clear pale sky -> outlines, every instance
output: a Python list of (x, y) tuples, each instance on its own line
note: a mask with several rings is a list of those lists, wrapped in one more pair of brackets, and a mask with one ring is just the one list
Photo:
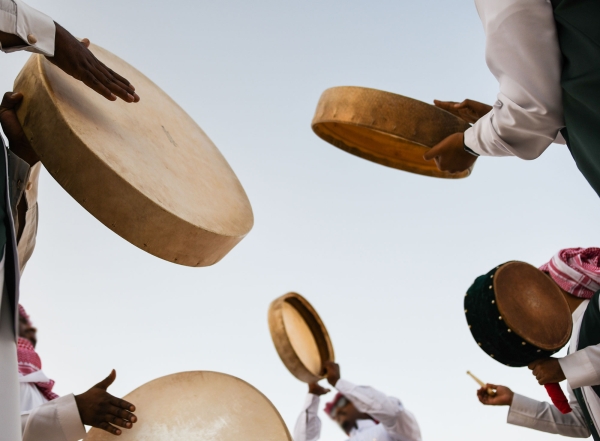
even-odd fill
[[(359, 1), (355, 0), (253, 1), (31, 0), (30, 4), (46, 12), (77, 36), (85, 37), (121, 56), (161, 86), (198, 122), (224, 154), (247, 191), (255, 213), (255, 228), (223, 261), (210, 268), (184, 268), (145, 254), (104, 227), (67, 195), (45, 171), (41, 178), (38, 246), (22, 280), (22, 301), (39, 329), (39, 348), (47, 375), (56, 380), (57, 393), (82, 392), (116, 368), (119, 376), (111, 391), (121, 396), (153, 378), (186, 370), (214, 370), (236, 375), (256, 386), (271, 399), (292, 431), (307, 388), (284, 369), (270, 340), (266, 317), (269, 301), (289, 291), (301, 292), (314, 304), (329, 329), (344, 379), (378, 388), (401, 399), (420, 421), (424, 440), (550, 440), (549, 435), (505, 424), (507, 408), (484, 407), (475, 399), (476, 384), (464, 374), (469, 369), (487, 381), (506, 385), (537, 399), (547, 398), (527, 369), (508, 368), (492, 360), (475, 345), (464, 320), (463, 295), (474, 278), (502, 262), (517, 258), (540, 266), (562, 247), (598, 245), (599, 200), (576, 168), (565, 146), (553, 146), (537, 161), (480, 158), (471, 177), (454, 182), (409, 174), (364, 161), (328, 145), (313, 134), (309, 126), (321, 91), (333, 86), (354, 85), (383, 89), (430, 102), (435, 99), (461, 100), (468, 97), (492, 104), (498, 85), (485, 66), (483, 33), (473, 1)], [(7, 91), (29, 54), (2, 55), (1, 83)], [(343, 441), (345, 435), (332, 423), (324, 419), (322, 440)]]

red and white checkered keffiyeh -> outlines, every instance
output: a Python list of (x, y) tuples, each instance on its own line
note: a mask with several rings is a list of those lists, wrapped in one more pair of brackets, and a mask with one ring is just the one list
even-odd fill
[[(29, 340), (19, 337), (17, 343), (18, 370), (21, 375), (25, 376), (41, 370), (42, 366), (41, 360), (34, 347)], [(38, 382), (34, 383), (44, 397), (50, 401), (59, 397), (59, 396), (51, 391), (55, 383), (52, 379), (47, 382)], [(25, 310), (20, 304), (19, 306), (19, 315), (27, 320), (28, 323), (31, 324), (30, 319)]]
[(549, 262), (539, 268), (542, 271), (548, 273), (555, 282), (564, 290), (577, 297), (589, 299), (600, 289), (600, 248), (572, 248), (560, 250)]

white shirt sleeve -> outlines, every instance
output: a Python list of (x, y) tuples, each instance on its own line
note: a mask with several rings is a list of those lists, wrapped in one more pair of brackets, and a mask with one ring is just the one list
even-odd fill
[(20, 0), (0, 0), (0, 31), (18, 36), (23, 40), (25, 44), (21, 46), (17, 46), (4, 49), (0, 46), (0, 50), (7, 53), (22, 50), (38, 53), (48, 56), (54, 56), (55, 42), (55, 34), (56, 30), (54, 21), (49, 17)]
[(66, 396), (56, 399), (34, 409), (30, 413), (22, 414), (21, 418), (23, 441), (77, 441), (82, 439), (86, 434), (85, 429), (81, 420), (74, 396), (71, 394)]
[(304, 407), (302, 412), (298, 418), (294, 430), (294, 435), (293, 437), (294, 441), (316, 441), (320, 438), (321, 426), (321, 422), (318, 416), (318, 408), (320, 400), (319, 396), (309, 393), (306, 398)]
[(523, 159), (536, 159), (557, 138), (559, 130), (564, 127), (561, 82), (561, 58), (552, 6), (548, 0), (475, 0), (486, 36), (486, 61), (490, 70), (498, 81), (500, 90), (492, 110), (465, 132), (465, 145), (482, 156), (516, 156)]
[(390, 397), (379, 391), (371, 387), (365, 386), (357, 386), (344, 379), (339, 379), (336, 384), (336, 389), (352, 402), (359, 411), (366, 413), (371, 416), (382, 424), (393, 439), (401, 441), (421, 441), (421, 435), (419, 426), (415, 418), (403, 405), (397, 398)]
[(555, 406), (545, 402), (541, 402), (518, 394), (514, 394), (513, 401), (508, 414), (507, 421), (510, 424), (516, 425), (533, 429), (540, 431), (572, 437), (585, 438), (589, 437), (591, 434), (585, 423), (584, 417), (580, 407), (570, 387), (568, 389), (570, 398), (569, 403), (573, 411), (567, 414), (562, 414)]
[(568, 382), (573, 388), (578, 388), (586, 386), (593, 386), (600, 385), (600, 345), (594, 345), (577, 351), (558, 360)]

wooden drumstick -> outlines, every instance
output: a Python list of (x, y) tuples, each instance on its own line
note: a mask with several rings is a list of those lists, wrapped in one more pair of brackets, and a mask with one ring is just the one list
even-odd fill
[[(486, 387), (486, 384), (469, 371), (467, 371), (467, 375), (469, 375), (474, 380), (482, 387)], [(487, 394), (492, 397), (496, 395), (496, 391), (495, 390), (491, 388), (487, 388)]]

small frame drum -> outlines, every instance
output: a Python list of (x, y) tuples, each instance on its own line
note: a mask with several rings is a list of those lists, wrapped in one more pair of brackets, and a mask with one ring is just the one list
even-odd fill
[(268, 314), (268, 319), (271, 336), (276, 349), (283, 363), (292, 374), (301, 381), (308, 383), (317, 382), (324, 377), (323, 365), (327, 361), (334, 361), (334, 351), (326, 328), (316, 311), (305, 298), (298, 294), (292, 292), (278, 298), (271, 303)]
[(63, 72), (41, 55), (32, 55), (15, 81), (14, 90), (23, 93), (24, 99), (17, 113), (27, 138), (50, 174), (75, 200), (107, 227), (140, 249), (168, 261), (187, 266), (206, 266), (219, 262), (253, 227), (253, 214), (247, 195), (232, 169), (214, 144), (189, 115), (163, 91), (143, 74), (121, 59), (100, 47), (91, 45), (90, 49), (97, 58), (132, 81), (141, 98), (140, 103), (111, 102)]
[[(215, 372), (197, 371), (180, 373), (158, 378), (136, 389), (123, 398), (135, 405), (138, 422), (134, 424), (132, 429), (124, 429), (118, 438), (122, 441), (171, 441), (194, 440), (229, 441), (293, 441), (283, 420), (275, 407), (262, 393), (244, 381), (232, 376)], [(113, 441), (115, 436), (99, 429), (92, 428), (84, 439), (86, 441)]]
[(414, 173), (435, 177), (456, 179), (469, 176), (472, 169), (456, 174), (440, 171), (434, 161), (425, 161), (422, 156), (431, 148), (448, 136), (457, 132), (463, 132), (470, 127), (468, 123), (448, 112), (434, 106), (408, 97), (374, 89), (358, 87), (335, 87), (326, 90), (320, 98), (312, 124), (313, 131), (320, 137), (331, 144), (349, 153), (382, 165)]

